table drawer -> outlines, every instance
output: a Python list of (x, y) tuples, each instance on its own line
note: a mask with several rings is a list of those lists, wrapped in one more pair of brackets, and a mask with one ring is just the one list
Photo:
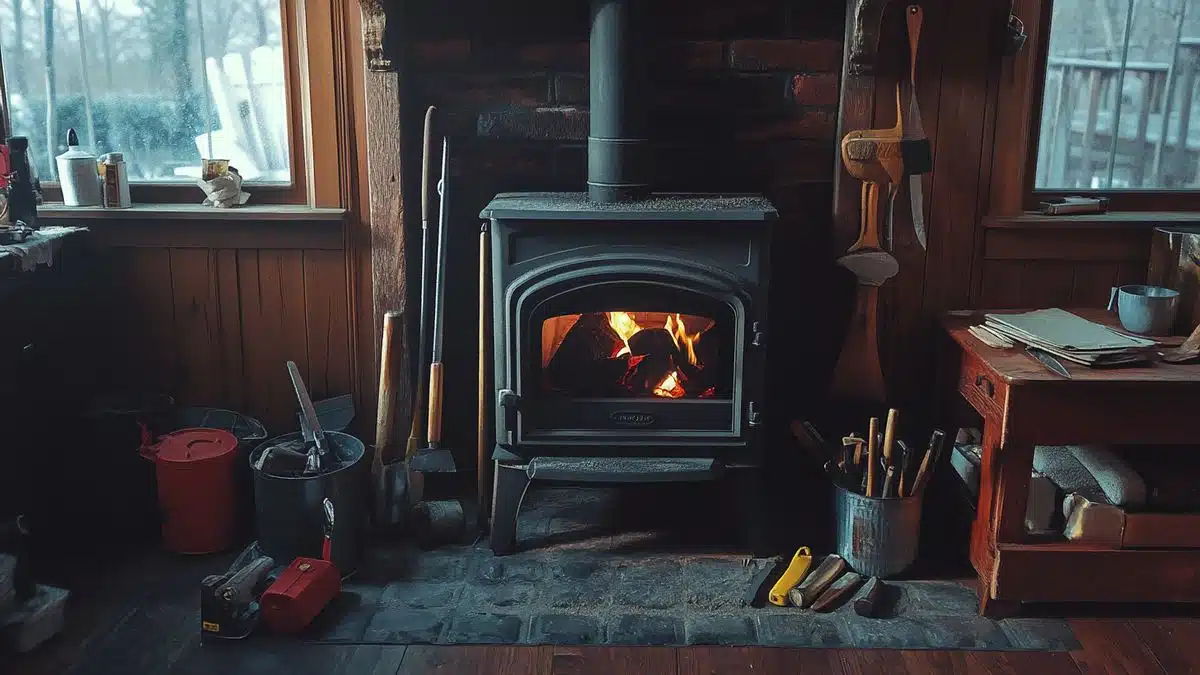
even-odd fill
[(958, 392), (981, 414), (991, 413), (1002, 414), (1005, 407), (1008, 391), (1007, 384), (986, 367), (984, 363), (969, 353), (963, 353), (958, 384)]

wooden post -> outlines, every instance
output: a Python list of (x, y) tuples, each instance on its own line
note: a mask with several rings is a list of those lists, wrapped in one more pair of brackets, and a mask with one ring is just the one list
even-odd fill
[(1087, 184), (1070, 187), (1091, 188), (1090, 177), (1092, 169), (1092, 157), (1095, 141), (1099, 110), (1102, 94), (1104, 81), (1106, 74), (1097, 69), (1091, 69), (1088, 75), (1088, 85), (1090, 93), (1090, 98), (1085, 129), (1082, 137), (1080, 166), (1077, 180), (1086, 180)]
[(1059, 91), (1050, 157), (1045, 186), (1056, 189), (1064, 187), (1070, 143), (1072, 112), (1077, 98), (1077, 90), (1072, 88), (1072, 80), (1081, 80), (1082, 76), (1076, 74), (1075, 69), (1069, 66), (1063, 66), (1061, 85)]
[[(1145, 94), (1142, 101), (1139, 113), (1137, 129), (1134, 139), (1135, 143), (1132, 161), (1133, 171), (1133, 178), (1132, 183), (1134, 187), (1143, 187), (1147, 154), (1147, 142), (1146, 137), (1151, 109), (1157, 82), (1159, 78), (1156, 72), (1147, 71), (1139, 74)], [(1119, 119), (1118, 126), (1115, 132), (1119, 135)]]
[(407, 429), (413, 406), (410, 336), (413, 312), (407, 311), (406, 239), (404, 217), (404, 194), (403, 190), (400, 75), (394, 67), (387, 48), (387, 11), (381, 3), (368, 1), (361, 4), (365, 69), (364, 79), (366, 118), (367, 179), (369, 187), (369, 214), (373, 313), (372, 324), (378, 334), (384, 312), (401, 311), (403, 324), (400, 328), (399, 353), (396, 366), (396, 394), (397, 424)]
[(1163, 185), (1158, 187), (1180, 187), (1184, 183), (1189, 162), (1188, 139), (1193, 98), (1195, 94), (1198, 66), (1197, 61), (1200, 56), (1200, 49), (1191, 45), (1180, 48), (1188, 51), (1183, 59), (1184, 64), (1182, 96), (1180, 98), (1180, 116), (1175, 153), (1168, 172), (1164, 177)]

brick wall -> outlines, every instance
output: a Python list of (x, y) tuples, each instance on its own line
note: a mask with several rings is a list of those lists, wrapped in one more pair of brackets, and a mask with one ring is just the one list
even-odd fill
[[(845, 4), (770, 0), (645, 0), (654, 3), (652, 33), (659, 41), (652, 50), (652, 137), (656, 146), (655, 189), (673, 191), (750, 191), (766, 193), (778, 206), (782, 218), (775, 236), (772, 314), (773, 362), (788, 374), (771, 395), (773, 403), (789, 409), (806, 399), (804, 365), (810, 354), (837, 348), (822, 343), (824, 332), (813, 336), (809, 324), (822, 314), (793, 289), (822, 283), (828, 262), (838, 91)], [(477, 213), (496, 192), (523, 190), (585, 190), (588, 122), (588, 2), (584, 0), (447, 0), (406, 4), (402, 22), (402, 99), (407, 167), (419, 167), (421, 119), (428, 104), (439, 106), (444, 127), (454, 139), (450, 289), (447, 325), (474, 326)], [(462, 337), (447, 335), (447, 436), (451, 447), (474, 447), (474, 328)], [(406, 194), (419, 195), (418, 172), (409, 170)], [(409, 199), (409, 223), (417, 225), (417, 199)], [(786, 338), (788, 334), (808, 335), (798, 343)]]

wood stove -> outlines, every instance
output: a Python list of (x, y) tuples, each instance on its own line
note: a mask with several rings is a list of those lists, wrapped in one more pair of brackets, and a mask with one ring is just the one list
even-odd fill
[(497, 195), (481, 214), (490, 226), (496, 399), (496, 437), (491, 546), (498, 555), (515, 549), (518, 509), (531, 480), (590, 482), (650, 482), (731, 479), (743, 496), (744, 529), (755, 549), (762, 549), (759, 479), (766, 343), (769, 225), (778, 215), (769, 200), (757, 195), (652, 194), (650, 190), (651, 158), (645, 111), (645, 51), (653, 41), (643, 34), (645, 3), (638, 0), (592, 0), (588, 193), (510, 193)]
[(763, 197), (659, 195), (633, 202), (599, 203), (580, 193), (513, 193), (499, 195), (481, 212), (491, 227), (494, 362), (497, 410), (492, 545), (499, 554), (513, 549), (519, 505), (530, 479), (581, 481), (662, 481), (714, 479), (729, 469), (745, 472), (737, 479), (753, 491), (762, 454), (760, 430), (765, 410), (763, 379), (766, 353), (769, 226), (777, 212)]

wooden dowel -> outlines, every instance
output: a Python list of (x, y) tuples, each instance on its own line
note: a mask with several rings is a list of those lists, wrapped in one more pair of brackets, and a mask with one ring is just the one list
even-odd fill
[(898, 420), (898, 410), (894, 409), (889, 409), (884, 433), (883, 450), (883, 457), (886, 466), (892, 466), (892, 455), (895, 438), (896, 427)]
[(912, 483), (911, 495), (923, 489), (926, 482), (931, 471), (931, 466), (936, 458), (934, 457), (944, 437), (944, 433), (940, 430), (935, 430), (932, 435), (927, 449), (925, 453), (917, 473)]
[(867, 479), (866, 496), (871, 497), (875, 496), (876, 476), (876, 468), (878, 464), (876, 441), (878, 426), (878, 418), (871, 417), (869, 423), (867, 458)]

